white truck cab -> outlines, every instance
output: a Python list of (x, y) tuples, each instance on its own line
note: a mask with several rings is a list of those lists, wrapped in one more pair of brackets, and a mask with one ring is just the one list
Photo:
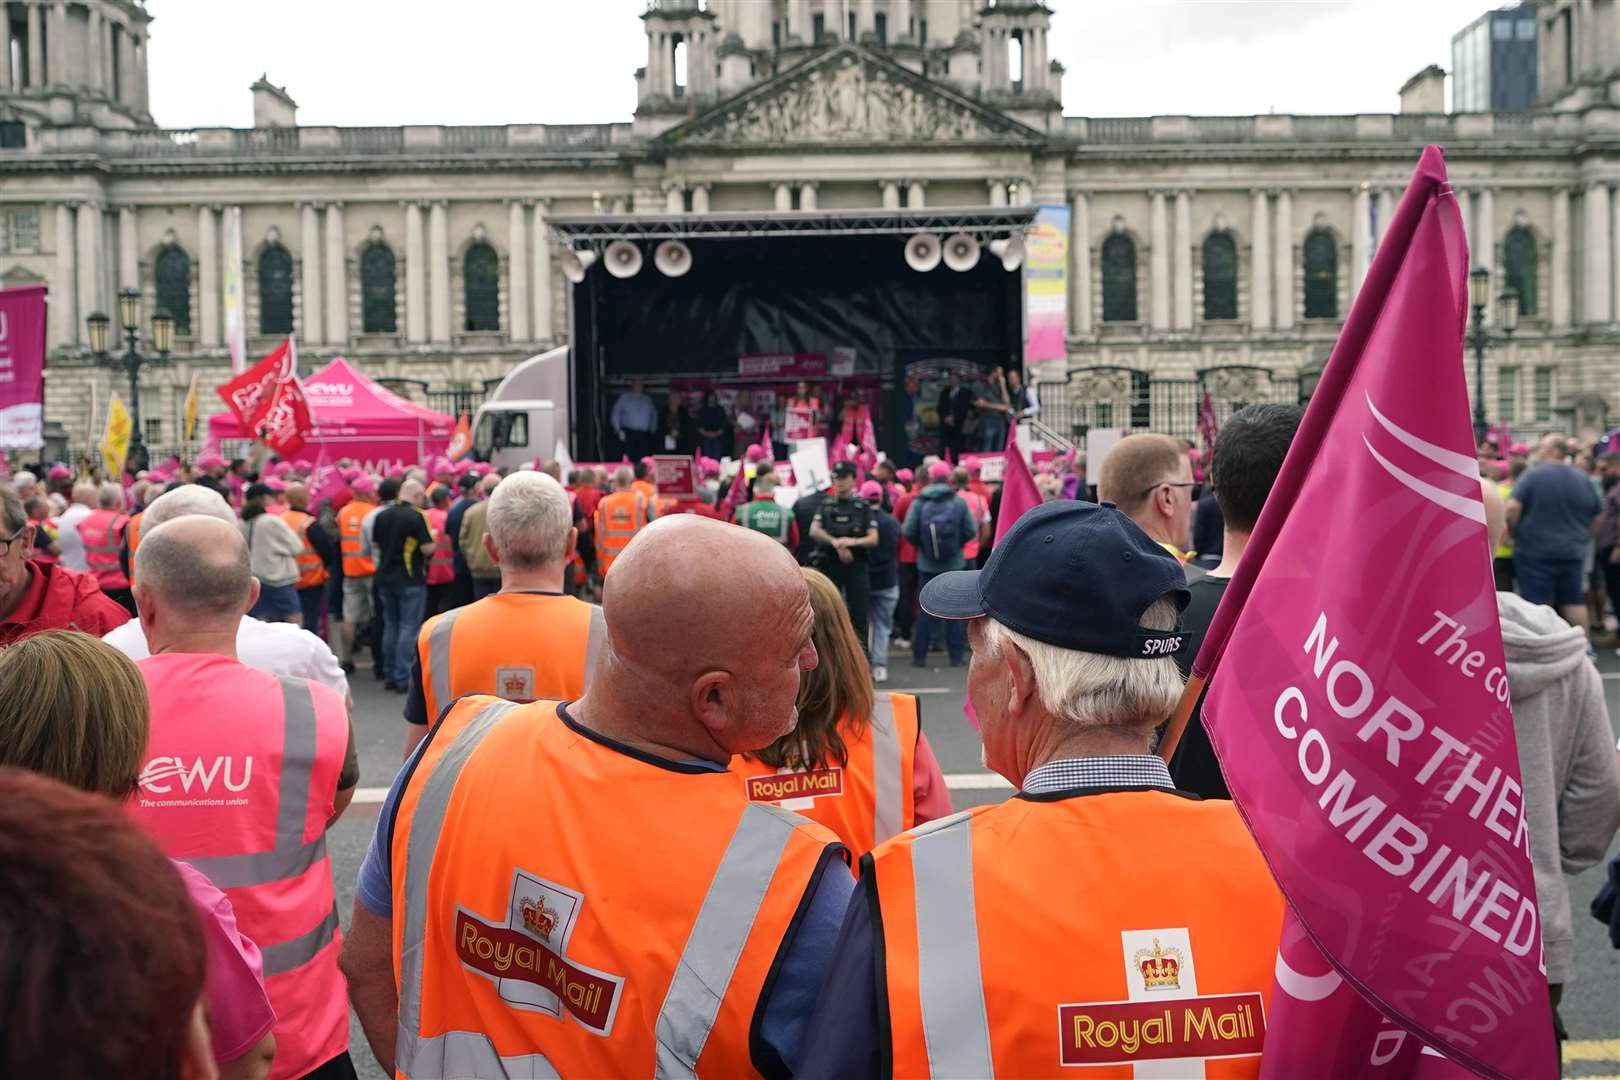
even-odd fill
[(478, 410), (473, 425), (473, 450), (476, 457), (500, 468), (516, 468), (540, 458), (551, 459), (560, 440), (566, 447), (570, 435), (568, 381), (569, 350), (565, 345), (525, 360), (508, 373), (491, 396)]

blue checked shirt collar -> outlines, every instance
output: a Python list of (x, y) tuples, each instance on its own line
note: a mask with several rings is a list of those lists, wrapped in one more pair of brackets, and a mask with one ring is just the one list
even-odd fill
[(1098, 757), (1058, 759), (1037, 767), (1026, 776), (1022, 789), (1027, 794), (1082, 788), (1112, 788), (1129, 787), (1174, 790), (1175, 785), (1165, 764), (1159, 757), (1149, 754), (1134, 755), (1107, 755)]

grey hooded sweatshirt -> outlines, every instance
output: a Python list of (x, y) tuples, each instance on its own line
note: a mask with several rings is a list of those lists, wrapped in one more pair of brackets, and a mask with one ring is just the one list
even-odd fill
[(1620, 824), (1620, 775), (1600, 675), (1588, 658), (1585, 632), (1566, 623), (1552, 608), (1527, 602), (1514, 593), (1497, 593), (1507, 668), (1549, 983), (1566, 984), (1574, 975), (1571, 904), (1564, 875), (1582, 872), (1601, 861)]

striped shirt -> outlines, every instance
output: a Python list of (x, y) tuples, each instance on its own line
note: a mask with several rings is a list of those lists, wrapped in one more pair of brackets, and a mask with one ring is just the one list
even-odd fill
[(1134, 754), (1060, 759), (1045, 763), (1033, 770), (1026, 776), (1022, 789), (1027, 795), (1078, 788), (1113, 788), (1126, 787), (1174, 790), (1175, 785), (1165, 764), (1159, 757), (1149, 754)]

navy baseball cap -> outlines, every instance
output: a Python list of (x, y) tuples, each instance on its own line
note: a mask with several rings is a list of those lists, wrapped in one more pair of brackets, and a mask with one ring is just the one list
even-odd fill
[(852, 462), (847, 460), (841, 460), (831, 465), (831, 472), (832, 476), (842, 478), (851, 478), (857, 475), (856, 465)]
[(1155, 601), (1169, 596), (1181, 612), (1191, 599), (1181, 563), (1111, 503), (1096, 504), (1072, 500), (1057, 500), (1029, 509), (994, 548), (983, 570), (948, 571), (932, 579), (920, 593), (921, 609), (940, 619), (965, 620), (987, 615), (1017, 633), (1061, 648), (1122, 657), (1159, 658), (1179, 653), (1187, 643), (1180, 628), (1162, 632), (1140, 628), (1142, 613)]

